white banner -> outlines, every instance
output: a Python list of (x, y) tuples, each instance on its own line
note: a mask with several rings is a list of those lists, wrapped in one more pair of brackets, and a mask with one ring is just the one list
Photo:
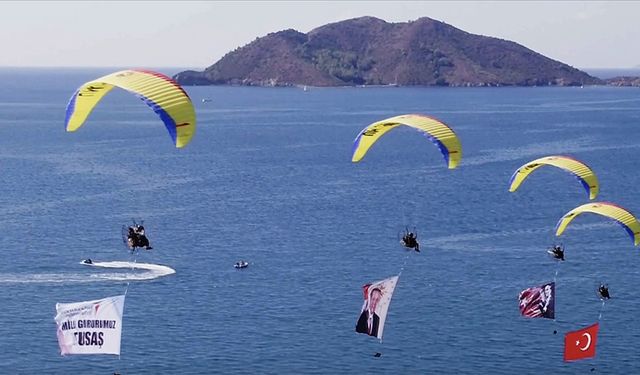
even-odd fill
[(62, 355), (73, 354), (109, 354), (120, 355), (122, 320), (125, 296), (121, 295), (97, 300), (72, 303), (57, 303), (55, 320), (57, 324), (57, 336), (60, 349)]
[(382, 339), (383, 331), (387, 313), (391, 298), (397, 283), (399, 276), (395, 276), (363, 286), (364, 303), (361, 312), (360, 316), (356, 325), (356, 332), (370, 335)]

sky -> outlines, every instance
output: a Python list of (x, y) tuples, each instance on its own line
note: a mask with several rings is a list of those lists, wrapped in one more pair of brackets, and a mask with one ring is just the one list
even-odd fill
[(436, 19), (471, 33), (511, 40), (546, 56), (578, 68), (640, 68), (640, 23), (640, 1), (293, 1), (14, 1), (0, 1), (0, 66), (25, 67), (180, 67), (201, 70), (213, 64), (227, 53), (271, 32), (292, 28), (305, 33), (325, 24), (362, 16), (373, 16), (389, 22), (405, 22), (422, 17)]

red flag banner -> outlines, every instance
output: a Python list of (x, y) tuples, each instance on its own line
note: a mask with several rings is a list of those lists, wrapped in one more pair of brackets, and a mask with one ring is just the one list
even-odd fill
[(577, 331), (566, 332), (565, 339), (564, 361), (570, 361), (578, 360), (595, 357), (596, 352), (597, 336), (599, 329), (599, 323), (595, 323), (595, 324)]

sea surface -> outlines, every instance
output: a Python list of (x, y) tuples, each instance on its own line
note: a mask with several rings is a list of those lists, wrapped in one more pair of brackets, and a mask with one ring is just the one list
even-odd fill
[[(198, 122), (195, 139), (184, 149), (176, 149), (160, 119), (137, 97), (118, 89), (108, 94), (77, 133), (64, 132), (65, 106), (77, 87), (114, 69), (1, 69), (0, 83), (0, 168), (3, 192), (0, 196), (0, 249), (0, 373), (5, 374), (217, 374), (515, 374), (640, 373), (640, 288), (640, 251), (620, 225), (595, 214), (578, 216), (559, 239), (554, 236), (555, 223), (568, 211), (588, 201), (588, 194), (571, 174), (550, 166), (534, 172), (515, 193), (508, 193), (509, 178), (520, 165), (542, 156), (564, 154), (584, 161), (597, 173), (602, 188), (597, 200), (614, 202), (640, 215), (640, 89), (634, 88), (591, 87), (471, 88), (308, 88), (184, 87), (195, 103)], [(56, 338), (55, 303), (86, 301), (125, 293), (121, 356), (60, 356)], [(427, 113), (449, 124), (460, 137), (464, 153), (459, 168), (449, 171), (440, 152), (429, 140), (409, 128), (397, 128), (383, 137), (359, 164), (351, 163), (352, 142), (360, 130), (372, 122), (404, 113)], [(362, 304), (362, 285), (402, 273), (389, 309), (382, 341), (353, 332)], [(556, 320), (520, 317), (517, 298), (520, 291), (555, 279), (557, 283)], [(563, 363), (564, 333), (596, 323), (601, 315), (596, 358), (572, 363)], [(154, 250), (131, 256), (122, 243), (121, 226), (143, 219)], [(101, 262), (133, 261), (167, 267), (176, 273), (80, 266), (84, 257)], [(398, 233), (406, 227), (418, 229), (422, 253), (407, 252), (398, 243)], [(556, 240), (566, 246), (566, 263), (555, 263), (545, 252)], [(603, 307), (595, 294), (599, 282), (608, 282), (613, 298)], [(245, 270), (235, 270), (233, 264), (242, 259), (251, 263)]]

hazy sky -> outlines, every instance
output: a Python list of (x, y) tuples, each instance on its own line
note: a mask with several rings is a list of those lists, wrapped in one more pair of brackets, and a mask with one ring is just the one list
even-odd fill
[(390, 22), (404, 22), (426, 16), (449, 24), (468, 32), (511, 40), (549, 57), (579, 68), (640, 68), (640, 1), (601, 2), (597, 1), (512, 1), (415, 1), (411, 2), (391, 1), (237, 1), (229, 2), (199, 1), (137, 1), (84, 2), (28, 1), (12, 2), (0, 1), (0, 66), (92, 66), (145, 67), (190, 67), (202, 69), (214, 63), (226, 53), (270, 32), (291, 28), (304, 32), (327, 23), (363, 16), (374, 16)]

